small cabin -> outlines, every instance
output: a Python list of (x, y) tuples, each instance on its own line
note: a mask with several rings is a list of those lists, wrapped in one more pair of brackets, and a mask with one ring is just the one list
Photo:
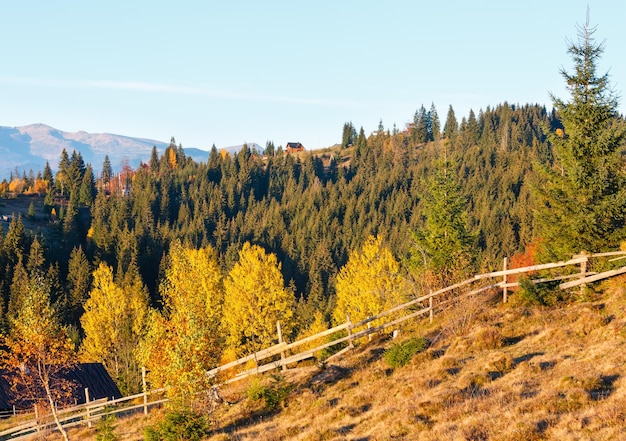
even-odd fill
[(297, 142), (288, 142), (285, 149), (286, 153), (294, 153), (301, 152), (305, 150), (304, 146), (301, 143)]
[[(121, 394), (115, 383), (101, 363), (82, 363), (76, 365), (62, 376), (65, 379), (73, 382), (76, 386), (70, 401), (76, 404), (81, 404), (85, 403), (85, 388), (89, 389), (89, 393), (90, 401), (96, 399), (105, 398), (112, 399), (121, 398)], [(6, 372), (0, 371), (0, 411), (14, 410), (12, 409), (22, 410), (31, 408), (32, 404), (25, 400), (21, 400), (16, 396), (9, 384)]]

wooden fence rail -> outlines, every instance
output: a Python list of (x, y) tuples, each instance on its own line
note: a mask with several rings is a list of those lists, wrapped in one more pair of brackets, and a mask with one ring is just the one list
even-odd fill
[[(277, 369), (287, 369), (288, 365), (311, 358), (318, 352), (331, 347), (348, 343), (346, 347), (330, 357), (337, 357), (352, 349), (354, 341), (395, 326), (414, 318), (428, 315), (432, 322), (435, 309), (442, 309), (461, 299), (495, 289), (503, 289), (503, 301), (507, 302), (508, 288), (519, 286), (519, 282), (510, 281), (509, 276), (579, 266), (579, 271), (548, 277), (544, 276), (529, 280), (534, 284), (575, 279), (560, 284), (559, 289), (567, 289), (626, 273), (626, 266), (611, 270), (597, 273), (587, 271), (589, 259), (621, 256), (610, 260), (612, 262), (626, 257), (626, 251), (574, 255), (571, 260), (510, 269), (506, 258), (503, 263), (503, 270), (480, 274), (469, 279), (419, 297), (353, 324), (348, 316), (346, 322), (311, 336), (290, 343), (284, 342), (279, 323), (277, 325), (277, 344), (208, 371), (205, 374), (212, 378), (221, 373), (246, 366), (253, 361), (255, 366), (233, 374), (220, 384), (228, 384), (255, 375)], [(149, 408), (161, 405), (169, 400), (163, 396), (165, 389), (148, 390), (143, 370), (142, 375), (144, 383), (143, 393), (112, 400), (102, 399), (60, 410), (59, 414), (64, 427), (70, 427), (82, 424), (90, 424), (106, 415), (142, 410), (147, 414)], [(56, 429), (49, 414), (39, 418), (24, 422), (0, 432), (0, 440), (9, 439), (22, 439), (39, 431)], [(445, 298), (438, 302), (434, 300), (445, 294), (461, 289), (465, 290), (454, 296)], [(318, 341), (315, 347), (296, 351), (297, 348)], [(345, 335), (337, 336), (329, 341), (323, 339), (345, 331)], [(481, 283), (484, 285), (472, 288), (471, 284)], [(484, 284), (489, 279), (497, 279), (491, 283)], [(261, 365), (267, 358), (272, 360)], [(371, 325), (375, 322), (379, 323), (375, 326)], [(153, 396), (157, 398), (150, 401)]]

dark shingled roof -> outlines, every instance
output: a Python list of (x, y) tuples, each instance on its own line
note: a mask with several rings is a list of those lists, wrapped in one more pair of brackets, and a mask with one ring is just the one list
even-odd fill
[[(72, 400), (80, 404), (85, 403), (85, 388), (89, 389), (90, 400), (94, 400), (102, 398), (121, 398), (121, 393), (114, 382), (101, 363), (82, 363), (77, 365), (65, 375), (66, 379), (76, 382), (78, 386)], [(6, 379), (6, 375), (3, 372), (0, 378), (0, 409), (11, 409), (14, 403), (13, 396), (10, 386)], [(15, 403), (18, 408), (21, 406)]]

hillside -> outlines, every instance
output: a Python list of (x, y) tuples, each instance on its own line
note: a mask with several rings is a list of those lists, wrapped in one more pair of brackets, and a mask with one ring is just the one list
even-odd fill
[[(289, 370), (282, 379), (281, 388), (291, 390), (277, 411), (268, 411), (263, 402), (247, 399), (247, 393), (254, 381), (222, 389), (222, 394), (233, 406), (222, 405), (212, 416), (213, 432), (206, 440), (349, 440), (376, 441), (397, 439), (410, 440), (613, 440), (626, 439), (626, 382), (623, 376), (624, 350), (626, 343), (626, 278), (609, 281), (600, 293), (591, 294), (588, 302), (570, 300), (553, 308), (524, 306), (516, 294), (503, 306), (497, 294), (464, 301), (441, 315), (430, 325), (428, 321), (412, 322), (400, 331), (399, 342), (414, 336), (426, 336), (432, 344), (426, 351), (413, 357), (407, 366), (391, 369), (382, 356), (394, 342), (385, 334), (371, 342), (362, 342), (352, 353), (321, 368), (311, 365)], [(156, 417), (152, 414), (147, 421), (141, 416), (117, 420), (115, 431), (125, 440), (143, 440), (142, 428)], [(94, 432), (83, 428), (74, 432), (75, 439), (94, 439)], [(276, 381), (267, 376), (264, 380), (271, 388)]]

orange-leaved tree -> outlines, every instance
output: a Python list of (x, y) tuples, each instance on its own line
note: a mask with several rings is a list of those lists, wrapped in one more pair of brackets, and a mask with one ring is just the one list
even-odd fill
[(15, 397), (23, 405), (36, 405), (41, 409), (49, 409), (63, 438), (67, 440), (67, 435), (58, 418), (57, 406), (69, 402), (73, 395), (75, 385), (63, 375), (76, 363), (74, 347), (65, 329), (61, 326), (54, 309), (50, 303), (50, 286), (40, 271), (30, 276), (27, 291), (21, 301), (20, 309), (15, 316), (10, 318), (10, 333), (0, 337), (0, 361)]

